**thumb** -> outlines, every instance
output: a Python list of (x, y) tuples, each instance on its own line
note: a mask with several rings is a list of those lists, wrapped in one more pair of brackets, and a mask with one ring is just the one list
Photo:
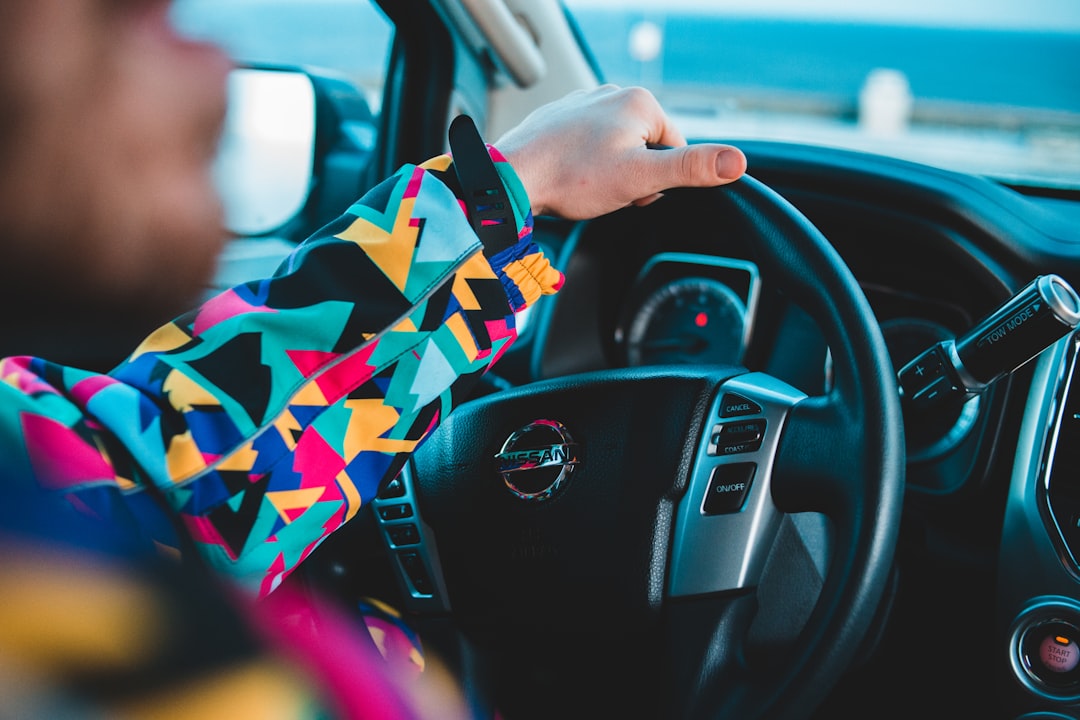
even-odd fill
[[(666, 148), (661, 152), (648, 152), (652, 176), (657, 181), (663, 183), (662, 189), (677, 187), (707, 187), (721, 185), (735, 181), (745, 173), (747, 168), (747, 160), (742, 151), (733, 146), (717, 144), (692, 144), (679, 147)], [(664, 146), (650, 146), (662, 150)]]

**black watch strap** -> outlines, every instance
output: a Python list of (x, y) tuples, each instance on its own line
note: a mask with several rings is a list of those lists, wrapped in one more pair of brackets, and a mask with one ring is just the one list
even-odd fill
[(449, 130), (449, 141), (455, 171), (462, 190), (463, 200), (470, 223), (483, 244), (485, 256), (489, 258), (517, 243), (517, 229), (514, 221), (513, 208), (507, 191), (483, 141), (472, 119), (466, 115), (459, 115), (451, 123)]

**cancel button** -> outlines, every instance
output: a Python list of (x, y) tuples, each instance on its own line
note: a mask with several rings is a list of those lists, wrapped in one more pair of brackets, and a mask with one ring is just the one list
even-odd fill
[(714, 468), (703, 505), (703, 510), (706, 515), (711, 515), (731, 513), (741, 510), (755, 474), (756, 463), (745, 463), (723, 464)]

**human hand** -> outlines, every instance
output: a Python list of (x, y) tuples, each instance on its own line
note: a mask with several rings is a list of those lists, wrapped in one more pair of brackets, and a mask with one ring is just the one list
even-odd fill
[[(682, 186), (705, 187), (730, 183), (745, 174), (746, 158), (738, 148), (720, 144), (688, 144), (649, 91), (639, 87), (621, 88), (611, 84), (585, 91), (578, 91), (538, 108), (494, 144), (514, 168), (528, 193), (534, 214), (549, 214), (571, 219), (589, 219), (632, 204), (641, 206), (656, 200), (664, 189)], [(649, 149), (647, 143), (672, 147), (661, 152)]]

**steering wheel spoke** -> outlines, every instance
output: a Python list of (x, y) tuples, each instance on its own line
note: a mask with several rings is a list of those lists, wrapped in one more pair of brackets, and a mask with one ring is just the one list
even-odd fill
[(771, 486), (774, 460), (785, 420), (791, 407), (807, 395), (770, 375), (751, 373), (733, 377), (721, 385), (715, 395), (698, 448), (689, 486), (679, 508), (675, 526), (668, 594), (671, 598), (752, 588), (757, 585), (780, 525), (781, 514), (772, 501)]

